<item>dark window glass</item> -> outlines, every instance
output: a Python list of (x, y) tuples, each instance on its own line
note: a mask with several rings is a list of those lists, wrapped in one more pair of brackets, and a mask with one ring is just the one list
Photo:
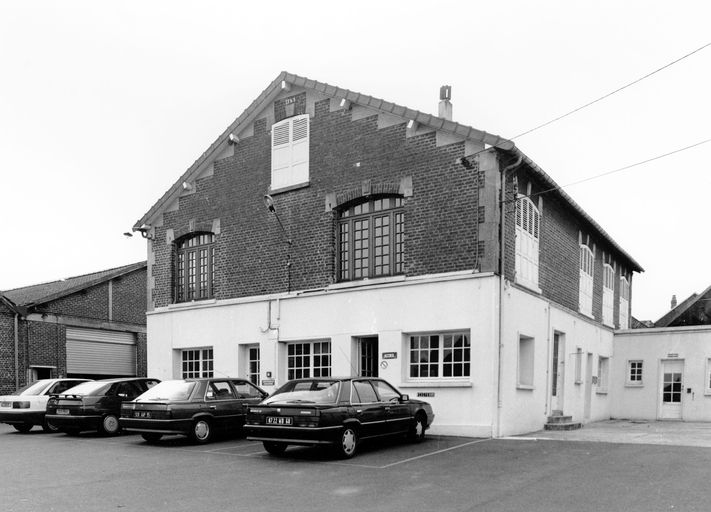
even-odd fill
[(215, 258), (215, 236), (210, 233), (203, 233), (181, 240), (177, 245), (175, 276), (175, 301), (180, 302), (212, 298), (214, 294), (215, 266), (214, 262)]

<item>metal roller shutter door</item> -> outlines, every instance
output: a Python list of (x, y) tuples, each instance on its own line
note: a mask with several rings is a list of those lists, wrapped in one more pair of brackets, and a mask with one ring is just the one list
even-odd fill
[(95, 329), (67, 327), (66, 338), (67, 374), (84, 374), (130, 376), (136, 376), (136, 347), (135, 334), (133, 333)]

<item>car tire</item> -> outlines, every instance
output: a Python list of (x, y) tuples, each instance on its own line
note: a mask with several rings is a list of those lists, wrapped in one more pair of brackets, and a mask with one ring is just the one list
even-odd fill
[(17, 431), (21, 433), (26, 433), (28, 432), (32, 429), (33, 425), (31, 424), (24, 423), (20, 424), (13, 424), (13, 426)]
[(59, 428), (46, 419), (45, 419), (42, 424), (42, 428), (44, 432), (49, 433), (54, 433), (59, 432)]
[(425, 437), (427, 422), (426, 416), (422, 413), (418, 413), (415, 417), (408, 433), (408, 439), (413, 442), (421, 442)]
[(283, 455), (288, 445), (286, 443), (265, 441), (264, 440), (263, 445), (265, 450), (271, 455), (275, 456), (279, 456)]
[(194, 443), (203, 444), (210, 442), (213, 436), (212, 423), (206, 418), (199, 418), (193, 422), (189, 437)]
[(147, 443), (152, 444), (159, 442), (162, 437), (162, 434), (156, 433), (142, 433), (141, 436)]
[(339, 436), (334, 448), (337, 456), (344, 459), (352, 458), (356, 454), (359, 444), (359, 437), (358, 432), (355, 427), (349, 426), (344, 427)]
[(109, 414), (104, 416), (102, 420), (100, 425), (99, 432), (104, 435), (110, 436), (114, 436), (119, 434), (121, 429), (117, 415)]

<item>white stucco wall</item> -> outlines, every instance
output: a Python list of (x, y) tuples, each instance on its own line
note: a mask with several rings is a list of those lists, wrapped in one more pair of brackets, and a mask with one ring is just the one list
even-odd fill
[[(615, 359), (613, 366), (614, 381), (612, 416), (618, 418), (654, 420), (660, 418), (662, 369), (664, 361), (683, 361), (683, 390), (681, 400), (681, 419), (688, 421), (711, 421), (711, 392), (707, 389), (709, 385), (709, 369), (706, 361), (711, 357), (711, 326), (638, 329), (618, 332), (615, 338)], [(631, 360), (643, 360), (642, 385), (631, 385), (628, 381), (628, 372), (627, 363)]]
[[(474, 436), (491, 436), (495, 405), (497, 302), (497, 277), (482, 274), (460, 273), (426, 278), (386, 279), (368, 286), (336, 285), (324, 290), (278, 297), (266, 297), (206, 303), (182, 304), (156, 310), (148, 315), (148, 375), (166, 379), (180, 377), (180, 349), (213, 346), (215, 375), (244, 375), (245, 362), (240, 360), (240, 345), (258, 343), (260, 347), (262, 380), (268, 370), (276, 379), (275, 387), (286, 381), (286, 346), (288, 342), (331, 340), (332, 375), (352, 375), (354, 366), (355, 337), (378, 335), (379, 363), (387, 363), (387, 368), (379, 367), (379, 375), (415, 398), (420, 393), (429, 393), (424, 399), (432, 404), (436, 417), (432, 433)], [(407, 367), (409, 334), (469, 330), (471, 342), (471, 377), (460, 381), (410, 380)], [(382, 360), (382, 352), (397, 352), (397, 359)]]

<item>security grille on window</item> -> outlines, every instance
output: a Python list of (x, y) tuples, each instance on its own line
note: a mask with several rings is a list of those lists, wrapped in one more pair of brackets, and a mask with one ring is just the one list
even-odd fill
[(302, 343), (292, 343), (288, 344), (287, 353), (287, 358), (288, 380), (293, 379), (315, 377), (326, 377), (331, 375), (331, 346), (330, 342), (306, 342)]
[(182, 369), (181, 378), (201, 378), (213, 376), (213, 348), (204, 348), (202, 349), (187, 349), (182, 351)]
[(530, 198), (523, 196), (516, 201), (516, 235), (515, 244), (516, 282), (533, 289), (538, 289), (539, 259), (540, 219), (540, 214), (538, 209)]
[(175, 274), (175, 301), (180, 302), (213, 298), (213, 287), (215, 271), (214, 261), (215, 257), (215, 236), (211, 233), (203, 233), (181, 240), (177, 245), (176, 269)]
[(448, 333), (444, 334), (418, 335), (410, 336), (409, 345), (409, 358), (410, 378), (454, 378), (470, 376), (470, 342), (468, 333)]
[(642, 385), (643, 383), (642, 376), (643, 378), (643, 361), (639, 360), (632, 360), (628, 362), (628, 378), (627, 383), (630, 385)]
[(581, 313), (592, 316), (593, 289), (594, 269), (594, 255), (591, 249), (585, 245), (580, 245), (580, 269), (579, 292), (579, 309)]
[(272, 175), (271, 188), (276, 189), (308, 182), (309, 178), (309, 114), (295, 116), (275, 124), (272, 127)]
[(339, 280), (344, 281), (399, 274), (404, 272), (404, 215), (402, 210), (403, 202), (402, 197), (382, 197), (355, 205), (341, 212), (338, 227), (338, 272)]

